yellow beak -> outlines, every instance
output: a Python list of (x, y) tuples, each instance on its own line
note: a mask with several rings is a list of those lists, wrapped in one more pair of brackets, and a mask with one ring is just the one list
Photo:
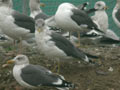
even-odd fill
[(109, 8), (106, 6), (105, 5), (104, 10), (107, 10)]
[(45, 4), (44, 3), (40, 3), (41, 8), (42, 7), (45, 7)]
[(39, 27), (37, 31), (40, 33), (41, 31), (41, 29)]
[(7, 64), (12, 64), (16, 61), (12, 60), (9, 60), (8, 59)]

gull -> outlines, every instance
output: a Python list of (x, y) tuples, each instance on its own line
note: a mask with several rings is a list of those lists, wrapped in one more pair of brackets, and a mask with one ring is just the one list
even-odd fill
[[(103, 31), (99, 30), (97, 26), (88, 15), (85, 11), (81, 10), (72, 4), (70, 3), (63, 3), (59, 5), (55, 15), (55, 20), (57, 24), (61, 29), (69, 31), (75, 31), (77, 32), (89, 30), (95, 29), (97, 31), (101, 32)], [(79, 45), (80, 43), (80, 34), (78, 33), (79, 41)]]
[(40, 7), (41, 6), (42, 6), (44, 5), (40, 3), (40, 0), (30, 0), (29, 2), (30, 12), (31, 10), (30, 16), (36, 20), (37, 19), (41, 18), (45, 20), (46, 19), (50, 17), (42, 11)]
[(97, 1), (95, 4), (94, 8), (96, 11), (95, 10), (95, 15), (94, 15), (91, 17), (94, 22), (98, 25), (99, 29), (103, 31), (103, 32), (107, 32), (105, 31), (107, 30), (109, 25), (108, 22), (108, 16), (105, 10), (107, 10), (107, 6), (106, 6), (105, 2), (101, 1)]
[[(34, 37), (35, 25), (35, 21), (30, 17), (20, 13), (17, 11), (13, 10), (13, 9), (8, 7), (8, 6), (3, 5), (3, 6), (0, 7), (0, 27), (2, 30), (2, 32), (10, 37), (15, 40), (24, 39), (24, 40)], [(10, 0), (5, 0), (6, 2)]]
[(39, 49), (41, 53), (43, 53), (46, 57), (55, 58), (58, 60), (69, 60), (67, 61), (75, 59), (77, 60), (77, 59), (82, 61), (84, 62), (91, 63), (95, 63), (89, 58), (98, 58), (97, 56), (91, 55), (87, 53), (86, 53), (81, 50), (77, 48), (68, 40), (64, 37), (59, 34), (49, 30), (49, 27), (45, 24), (44, 20), (40, 19), (37, 19), (35, 25), (36, 23), (35, 29), (36, 27), (35, 34), (35, 38), (37, 43), (38, 49)]
[[(60, 31), (58, 32), (63, 32), (64, 33), (66, 31), (61, 30), (59, 26), (57, 24), (55, 20), (55, 15), (54, 15), (50, 17), (45, 20), (45, 22), (50, 28), (51, 26), (53, 30), (54, 28), (58, 30)], [(77, 6), (77, 8), (81, 10), (86, 10), (86, 6), (90, 4), (87, 2), (84, 3)]]
[[(106, 6), (105, 2), (101, 1), (97, 1), (95, 4), (93, 9), (89, 9), (93, 11), (92, 12), (94, 11), (96, 13), (92, 16), (91, 17), (93, 21), (102, 32), (104, 32), (104, 34), (105, 36), (106, 35), (106, 31), (108, 34), (107, 30), (108, 30), (109, 25), (108, 22), (108, 16), (105, 10), (107, 10), (107, 6)], [(94, 30), (88, 32), (82, 33), (82, 36), (87, 36), (94, 37), (95, 35), (95, 38), (103, 35), (103, 34), (100, 33)], [(89, 13), (91, 12), (90, 10)]]
[(49, 70), (44, 67), (43, 66), (30, 64), (29, 61), (28, 57), (25, 55), (17, 55), (17, 56), (12, 59), (14, 60), (11, 60), (7, 61), (7, 64), (15, 63), (14, 67), (13, 68), (13, 75), (17, 82), (24, 87), (29, 88), (36, 88), (42, 86), (56, 87), (59, 90), (69, 90), (70, 87), (74, 88), (74, 84), (70, 83), (71, 82), (66, 81), (62, 75), (58, 75), (53, 73)]

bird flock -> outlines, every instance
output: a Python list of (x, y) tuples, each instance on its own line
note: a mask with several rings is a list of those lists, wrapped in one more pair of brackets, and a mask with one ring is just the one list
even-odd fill
[[(88, 2), (82, 3), (80, 5), (76, 6), (73, 4), (68, 2), (64, 2), (59, 5), (54, 15), (51, 16), (42, 11), (40, 7), (45, 5), (43, 3), (41, 4), (40, 0), (29, 0), (30, 15), (26, 15), (17, 11), (13, 8), (13, 4), (12, 0), (0, 0), (0, 43), (1, 47), (12, 42), (13, 46), (15, 43), (21, 45), (20, 49), (21, 48), (25, 46), (31, 48), (36, 47), (39, 52), (45, 55), (45, 57), (58, 61), (58, 65), (59, 65), (61, 61), (72, 61), (70, 60), (84, 62), (88, 64), (99, 65), (94, 61), (91, 59), (97, 59), (100, 57), (85, 52), (80, 49), (81, 43), (81, 38), (89, 38), (92, 42), (92, 40), (99, 41), (99, 43), (116, 44), (120, 43), (120, 39), (112, 30), (108, 28), (109, 26), (108, 20), (109, 20), (106, 10), (108, 9), (107, 6), (104, 1), (99, 1), (95, 2), (94, 6), (91, 6), (94, 8), (87, 9)], [(56, 74), (52, 72), (43, 66), (30, 64), (29, 61), (28, 56), (22, 54), (22, 49), (21, 52), (12, 59), (7, 61), (7, 64), (15, 63), (14, 67), (13, 68), (13, 75), (15, 79), (21, 86), (29, 88), (36, 88), (42, 86), (56, 87), (59, 90), (69, 90), (69, 87), (70, 88), (74, 89), (76, 85), (68, 81), (66, 81), (64, 77), (58, 73), (59, 74)], [(117, 2), (114, 9), (113, 10), (112, 16), (114, 21), (116, 25), (120, 28), (120, 0), (117, 0)], [(90, 16), (91, 13), (94, 13), (94, 15)]]

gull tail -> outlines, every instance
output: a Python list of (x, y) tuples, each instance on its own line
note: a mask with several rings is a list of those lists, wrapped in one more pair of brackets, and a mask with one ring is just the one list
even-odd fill
[(99, 57), (88, 53), (84, 53), (90, 58), (98, 59)]
[(95, 28), (95, 30), (103, 34), (105, 33), (101, 30), (97, 28)]
[(64, 79), (62, 83), (58, 88), (57, 86), (57, 89), (62, 90), (69, 90), (69, 88), (75, 88), (75, 85), (73, 83), (65, 81)]
[(73, 83), (65, 81), (65, 78), (61, 75), (59, 75), (60, 79), (61, 77), (62, 83), (58, 88), (57, 86), (57, 89), (62, 90), (69, 90), (69, 88), (75, 88), (75, 85)]

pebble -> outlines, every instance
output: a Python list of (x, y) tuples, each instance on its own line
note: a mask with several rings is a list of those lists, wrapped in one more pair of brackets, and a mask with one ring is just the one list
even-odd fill
[(111, 67), (109, 67), (108, 71), (113, 72), (113, 68)]

